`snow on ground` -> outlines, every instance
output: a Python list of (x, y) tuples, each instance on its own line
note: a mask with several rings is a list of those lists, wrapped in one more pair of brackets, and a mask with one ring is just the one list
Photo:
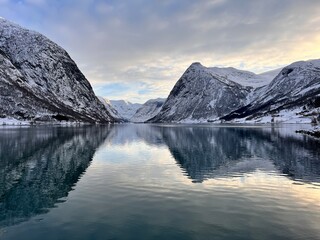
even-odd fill
[(281, 123), (302, 124), (311, 124), (312, 122), (312, 117), (310, 116), (306, 116), (302, 114), (303, 109), (301, 108), (296, 108), (298, 109), (290, 110), (283, 110), (278, 113), (279, 114), (272, 115), (268, 115), (252, 119), (249, 120), (245, 118), (232, 120), (231, 122), (236, 123), (247, 123), (251, 124), (258, 123)]
[(177, 123), (190, 124), (205, 123), (209, 122), (208, 121), (208, 120), (202, 118), (200, 119), (191, 119), (190, 117), (186, 119), (184, 119), (182, 120)]
[(22, 126), (41, 125), (54, 125), (69, 126), (82, 125), (86, 125), (86, 123), (80, 122), (63, 121), (49, 122), (40, 122), (23, 121), (12, 118), (0, 118), (0, 126)]
[(22, 121), (12, 118), (0, 118), (0, 125), (4, 125), (2, 126), (9, 125), (13, 126), (16, 125), (30, 125), (30, 122), (28, 121)]
[[(266, 124), (273, 123), (296, 124), (309, 124), (311, 127), (311, 124), (315, 116), (311, 115), (311, 113), (302, 109), (303, 108), (297, 108), (293, 110), (283, 110), (276, 114), (272, 115), (268, 115), (248, 120), (249, 119), (243, 118), (239, 119), (235, 119), (231, 121), (225, 122), (228, 123), (252, 124)], [(189, 117), (189, 118), (176, 122), (179, 123), (184, 123), (193, 124), (211, 122), (216, 124), (221, 122), (222, 121), (218, 118), (208, 120), (203, 118), (201, 119), (196, 119), (196, 120)], [(320, 115), (320, 107), (319, 109), (312, 110), (313, 112), (317, 111)]]

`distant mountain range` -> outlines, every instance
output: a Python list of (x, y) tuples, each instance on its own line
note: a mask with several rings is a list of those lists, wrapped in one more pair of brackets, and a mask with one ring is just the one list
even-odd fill
[(108, 100), (99, 96), (100, 101), (104, 104), (113, 117), (129, 122), (133, 122), (140, 123), (144, 122), (153, 117), (159, 113), (166, 99), (161, 98), (148, 100), (146, 103), (142, 104), (137, 103), (133, 103), (123, 100)]
[(132, 103), (122, 100), (109, 100), (95, 96), (92, 87), (65, 50), (39, 33), (25, 29), (15, 24), (0, 18), (0, 124), (9, 120), (33, 122), (59, 122), (63, 121), (97, 123), (124, 122), (182, 123), (219, 122), (263, 123), (268, 122), (295, 122), (307, 123), (319, 121), (320, 103), (320, 60), (303, 61), (294, 63), (284, 68), (271, 71), (261, 74), (257, 74), (232, 68), (205, 67), (199, 63), (193, 63), (178, 80), (167, 99), (152, 99), (143, 104)]

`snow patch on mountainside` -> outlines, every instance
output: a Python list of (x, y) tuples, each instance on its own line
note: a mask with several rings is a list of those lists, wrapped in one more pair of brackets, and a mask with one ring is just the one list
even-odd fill
[(212, 67), (210, 68), (206, 68), (208, 71), (221, 77), (223, 77), (229, 80), (237, 83), (243, 86), (249, 86), (254, 88), (261, 87), (270, 83), (273, 79), (273, 75), (265, 74), (259, 74), (259, 75), (252, 72), (240, 70), (231, 67), (225, 68)]

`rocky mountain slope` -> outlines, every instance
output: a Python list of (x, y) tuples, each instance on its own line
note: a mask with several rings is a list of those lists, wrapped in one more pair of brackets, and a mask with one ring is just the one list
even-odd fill
[(133, 116), (130, 120), (132, 122), (144, 122), (152, 118), (158, 114), (162, 108), (163, 104), (165, 103), (166, 99), (162, 98), (156, 98), (158, 99), (153, 99), (149, 100), (140, 107)]
[(256, 85), (262, 85), (264, 81), (264, 78), (249, 72), (242, 71), (231, 68), (227, 69), (211, 68), (207, 68), (198, 63), (193, 63), (186, 71), (178, 81), (171, 92), (160, 113), (150, 120), (152, 122), (181, 122), (206, 121), (207, 119), (211, 119), (221, 117), (247, 104), (247, 97), (253, 88), (250, 84), (251, 81)]
[(54, 121), (65, 120), (87, 122), (96, 123), (94, 122), (104, 123), (116, 121), (95, 95), (90, 84), (66, 51), (39, 33), (25, 29), (4, 19), (0, 19), (0, 118), (14, 118), (19, 120), (34, 121)]

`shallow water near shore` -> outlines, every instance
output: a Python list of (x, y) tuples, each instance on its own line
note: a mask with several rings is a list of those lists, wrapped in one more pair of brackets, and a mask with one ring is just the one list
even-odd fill
[(69, 127), (48, 127), (0, 128), (0, 239), (198, 239), (320, 239), (320, 141), (314, 138), (296, 133), (297, 125), (272, 126), (202, 125), (156, 125), (118, 125)]

